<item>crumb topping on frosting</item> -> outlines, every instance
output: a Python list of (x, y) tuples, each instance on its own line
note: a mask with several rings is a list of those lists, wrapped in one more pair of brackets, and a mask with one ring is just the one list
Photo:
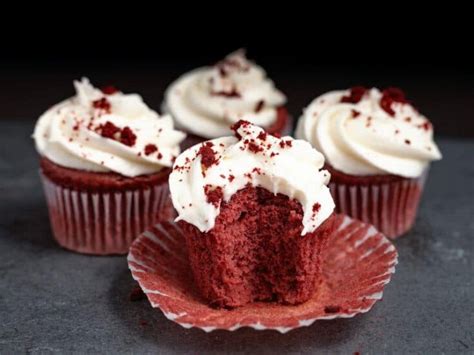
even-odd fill
[(270, 127), (277, 119), (277, 111), (286, 101), (285, 96), (276, 88), (263, 69), (246, 58), (245, 51), (240, 50), (230, 54), (213, 66), (201, 68), (185, 74), (172, 83), (165, 93), (164, 109), (172, 114), (176, 121), (178, 126), (199, 136), (213, 138), (230, 134), (229, 126), (242, 119), (264, 127)]
[(219, 212), (222, 201), (228, 201), (234, 193), (247, 186), (262, 187), (276, 194), (281, 193), (300, 202), (304, 210), (303, 235), (316, 229), (334, 211), (334, 204), (327, 185), (331, 175), (325, 170), (321, 170), (324, 164), (324, 157), (306, 142), (288, 137), (279, 138), (269, 135), (262, 129), (246, 121), (239, 121), (231, 128), (235, 136), (219, 138), (199, 144), (183, 152), (176, 160), (169, 182), (173, 203), (179, 215), (178, 220), (185, 220), (199, 228), (203, 232), (211, 229)]
[(434, 142), (432, 125), (409, 101), (401, 89), (390, 87), (381, 91), (375, 88), (370, 89), (360, 86), (346, 90), (329, 92), (315, 99), (304, 111), (298, 123), (296, 134), (298, 138), (306, 140), (323, 153), (328, 163), (338, 170), (348, 174), (363, 175), (392, 174), (407, 177), (419, 177), (431, 161), (441, 159), (441, 154)]
[(183, 133), (174, 129), (171, 117), (167, 116), (161, 117), (144, 103), (140, 96), (135, 94), (124, 94), (111, 85), (100, 90), (95, 88), (85, 79), (75, 82), (76, 96), (57, 104), (41, 116), (35, 127), (34, 137), (39, 153), (59, 165), (76, 169), (100, 172), (112, 171), (127, 176), (134, 176), (153, 173), (165, 167), (171, 167), (175, 158), (180, 153), (179, 144), (185, 137)]

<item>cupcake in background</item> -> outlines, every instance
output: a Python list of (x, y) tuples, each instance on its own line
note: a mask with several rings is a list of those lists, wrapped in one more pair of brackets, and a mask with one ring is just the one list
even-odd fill
[(76, 95), (50, 108), (38, 119), (33, 135), (37, 150), (41, 156), (41, 175), (46, 194), (53, 234), (60, 245), (73, 251), (92, 254), (126, 254), (133, 239), (169, 209), (168, 177), (175, 158), (180, 152), (179, 144), (185, 139), (185, 134), (174, 129), (171, 117), (165, 116), (161, 117), (147, 106), (138, 94), (123, 94), (111, 86), (100, 90), (93, 87), (86, 78), (75, 82)]
[(264, 128), (270, 133), (284, 135), (290, 133), (292, 123), (287, 111), (284, 106), (287, 100), (284, 94), (277, 90), (262, 68), (247, 59), (244, 50), (239, 50), (229, 55), (224, 59), (213, 66), (199, 68), (183, 75), (170, 85), (165, 94), (165, 99), (163, 105), (163, 111), (171, 114), (175, 120), (176, 126), (189, 134), (188, 138), (185, 143), (186, 148), (202, 141), (231, 134), (230, 126), (240, 120), (245, 120)]
[(233, 127), (235, 135), (210, 140), (192, 147), (182, 153), (177, 159), (169, 179), (172, 202), (178, 214), (179, 225), (184, 231), (190, 262), (196, 284), (202, 295), (211, 305), (219, 307), (237, 307), (256, 301), (274, 301), (287, 304), (297, 304), (307, 301), (313, 294), (320, 280), (321, 257), (328, 239), (335, 229), (334, 203), (327, 185), (331, 175), (323, 169), (324, 157), (306, 142), (289, 137), (277, 138), (246, 121), (240, 121)]
[(355, 87), (349, 90), (335, 91), (327, 93), (315, 99), (304, 111), (297, 125), (296, 137), (308, 141), (325, 155), (327, 168), (331, 173), (332, 178), (330, 186), (338, 211), (372, 224), (388, 237), (395, 238), (407, 232), (414, 223), (424, 183), (426, 179), (430, 162), (441, 159), (441, 154), (433, 139), (433, 129), (430, 121), (413, 107), (399, 88), (389, 88), (382, 91), (374, 88)]

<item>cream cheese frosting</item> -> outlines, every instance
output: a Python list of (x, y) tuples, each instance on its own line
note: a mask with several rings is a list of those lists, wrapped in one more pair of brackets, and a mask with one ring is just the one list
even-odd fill
[(228, 202), (234, 194), (247, 186), (262, 187), (276, 194), (280, 193), (300, 202), (304, 211), (302, 235), (312, 232), (331, 215), (335, 206), (327, 185), (330, 178), (329, 172), (321, 169), (324, 164), (324, 157), (307, 142), (289, 137), (277, 138), (266, 133), (263, 129), (245, 121), (240, 121), (234, 126), (235, 136), (222, 137), (193, 146), (178, 156), (169, 179), (169, 183), (173, 205), (178, 213), (177, 220), (183, 220), (195, 226), (202, 232), (206, 232), (214, 227), (215, 219), (219, 214), (222, 201)]
[(308, 141), (325, 156), (327, 163), (343, 173), (360, 176), (365, 175), (390, 174), (411, 178), (420, 176), (431, 161), (441, 159), (441, 154), (433, 139), (433, 131), (431, 123), (408, 102), (400, 89), (392, 88), (381, 91), (376, 88), (368, 89), (356, 87), (349, 90), (335, 91), (327, 93), (315, 99), (304, 111), (298, 123), (296, 137)]
[(138, 94), (124, 94), (111, 87), (100, 90), (92, 86), (88, 79), (84, 78), (80, 81), (74, 81), (76, 95), (50, 108), (38, 119), (33, 136), (38, 152), (53, 162), (64, 167), (95, 172), (114, 172), (129, 177), (155, 173), (166, 167), (171, 167), (176, 157), (180, 152), (179, 143), (185, 139), (185, 133), (173, 129), (173, 121), (169, 114), (161, 117), (147, 106)]
[(266, 77), (265, 71), (259, 66), (247, 59), (243, 50), (239, 50), (229, 55), (223, 60), (211, 67), (199, 68), (183, 75), (170, 85), (165, 94), (163, 109), (171, 114), (175, 120), (178, 127), (201, 137), (214, 138), (230, 134), (230, 126), (240, 120), (245, 120), (265, 128), (270, 127), (277, 120), (277, 109), (286, 102), (285, 96), (275, 88), (274, 83)]

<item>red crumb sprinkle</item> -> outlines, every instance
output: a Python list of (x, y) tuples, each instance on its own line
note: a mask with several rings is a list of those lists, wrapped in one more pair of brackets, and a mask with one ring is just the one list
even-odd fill
[(147, 144), (144, 149), (144, 152), (146, 156), (147, 156), (157, 151), (158, 149), (155, 144)]
[(271, 152), (270, 157), (273, 157), (279, 155), (279, 153), (273, 152)]
[(357, 103), (362, 99), (363, 95), (367, 92), (367, 88), (366, 88), (362, 86), (355, 86), (357, 87), (352, 87), (348, 96), (344, 96), (342, 97), (340, 102), (345, 103)]
[(235, 178), (235, 176), (231, 175), (229, 175), (228, 178), (229, 182), (232, 182)]
[(109, 101), (104, 97), (103, 98), (93, 101), (92, 106), (96, 109), (105, 111), (106, 113), (110, 113), (111, 109), (111, 105)]
[(360, 112), (356, 110), (352, 109), (351, 111), (352, 115), (352, 118), (357, 118), (360, 114)]
[(135, 145), (136, 139), (137, 138), (136, 136), (131, 129), (127, 126), (123, 128), (120, 135), (120, 141), (121, 143), (130, 147)]
[(401, 89), (397, 88), (388, 88), (382, 91), (382, 97), (380, 100), (380, 104), (381, 108), (391, 116), (395, 116), (395, 111), (393, 110), (392, 105), (394, 103), (401, 103), (403, 104), (410, 103), (406, 100), (404, 92)]
[(283, 141), (283, 140), (279, 142), (279, 145), (282, 149), (286, 147), (292, 147), (292, 141), (290, 140)]
[(157, 157), (160, 161), (163, 157), (162, 153), (158, 153)]
[(313, 213), (318, 213), (320, 211), (321, 205), (319, 203), (315, 203), (312, 208)]
[(424, 123), (417, 126), (417, 127), (425, 130), (428, 131), (431, 129), (431, 123), (429, 121), (425, 121)]
[(404, 144), (410, 145), (411, 143), (411, 141), (407, 139), (406, 138), (404, 142), (406, 143)]
[(412, 118), (411, 120), (411, 117), (406, 117), (405, 120), (407, 122), (411, 122)]
[(202, 166), (206, 169), (215, 164), (217, 164), (216, 152), (212, 150), (213, 143), (211, 142), (207, 142), (202, 145), (198, 151), (197, 155), (201, 155), (201, 162)]
[(254, 153), (257, 154), (257, 153), (262, 151), (265, 149), (261, 146), (256, 144), (255, 142), (251, 141), (247, 144), (249, 150)]
[(267, 132), (263, 131), (262, 132), (261, 131), (257, 137), (259, 139), (264, 141), (266, 140), (268, 135)]
[(237, 132), (240, 128), (241, 127), (248, 127), (251, 123), (247, 121), (243, 120), (240, 120), (234, 124), (230, 127), (232, 131), (234, 131), (235, 136), (239, 139), (241, 139), (242, 138), (240, 134)]
[(263, 100), (259, 100), (261, 101), (258, 101), (255, 107), (254, 112), (257, 113), (261, 111), (265, 104), (265, 101)]
[(104, 124), (99, 126), (98, 129), (100, 133), (101, 136), (107, 138), (111, 139), (115, 139), (116, 132), (117, 133), (121, 131), (121, 129), (119, 127), (115, 126), (112, 122), (108, 121)]
[(252, 170), (252, 172), (257, 174), (260, 175), (262, 174), (261, 169), (256, 167)]
[(109, 86), (105, 86), (100, 89), (102, 92), (103, 93), (107, 95), (111, 95), (117, 93), (119, 90), (115, 87), (111, 85), (107, 85)]
[(216, 208), (219, 207), (220, 201), (222, 200), (223, 196), (223, 192), (221, 187), (215, 187), (215, 188), (211, 185), (205, 185), (204, 187), (204, 191), (206, 195), (207, 201), (209, 203), (215, 206)]

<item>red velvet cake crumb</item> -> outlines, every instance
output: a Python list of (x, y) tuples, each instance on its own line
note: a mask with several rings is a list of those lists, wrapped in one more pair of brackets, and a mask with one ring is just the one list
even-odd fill
[(392, 107), (392, 104), (397, 102), (398, 103), (404, 103), (402, 104), (410, 103), (406, 100), (404, 92), (401, 89), (397, 88), (388, 88), (382, 91), (382, 97), (380, 100), (380, 105), (383, 110), (387, 112), (390, 116), (394, 116), (395, 112)]
[(431, 129), (431, 123), (429, 121), (425, 121), (424, 123), (417, 126), (417, 127), (425, 130), (428, 131)]
[(259, 145), (252, 141), (246, 141), (248, 149), (252, 152), (256, 154), (263, 151), (265, 149), (260, 145)]
[(351, 110), (352, 118), (357, 118), (360, 114), (360, 112), (356, 110), (353, 109)]
[(121, 131), (119, 127), (115, 126), (112, 122), (108, 121), (104, 124), (99, 126), (97, 130), (98, 130), (100, 135), (106, 138), (113, 139), (115, 139), (115, 134)]
[(232, 131), (234, 131), (235, 136), (239, 139), (241, 139), (242, 138), (238, 131), (241, 128), (239, 127), (244, 127), (244, 128), (249, 126), (250, 124), (250, 122), (244, 120), (240, 120), (234, 124), (230, 127)]
[(110, 113), (111, 109), (111, 105), (109, 101), (104, 97), (103, 98), (93, 101), (92, 106), (96, 109), (102, 110), (106, 112), (106, 113)]
[(340, 102), (343, 103), (358, 103), (366, 92), (368, 90), (364, 87), (362, 86), (358, 86), (356, 87), (352, 87), (348, 96), (344, 96), (342, 97)]
[(312, 210), (314, 213), (318, 213), (321, 207), (322, 206), (318, 203), (315, 203), (312, 208)]
[(261, 131), (257, 137), (259, 139), (263, 141), (265, 141), (267, 138), (267, 134), (268, 136), (267, 132), (263, 131), (262, 132)]
[(201, 155), (201, 163), (205, 169), (202, 170), (205, 170), (215, 164), (217, 164), (218, 160), (216, 156), (216, 152), (212, 149), (213, 143), (211, 142), (205, 142), (199, 149), (197, 155)]
[(223, 197), (223, 192), (221, 187), (215, 187), (211, 185), (205, 185), (204, 187), (204, 191), (206, 195), (207, 201), (209, 203), (213, 205), (217, 208)]
[(144, 149), (144, 152), (146, 156), (147, 156), (157, 151), (159, 149), (155, 146), (157, 145), (151, 144), (147, 144)]
[(221, 202), (220, 214), (217, 216), (214, 227), (207, 233), (201, 233), (195, 226), (183, 221), (179, 222), (185, 232), (189, 257), (197, 287), (212, 306), (221, 307), (235, 307), (256, 301), (275, 301), (287, 304), (298, 304), (304, 302), (310, 298), (318, 284), (318, 278), (320, 271), (320, 255), (328, 237), (334, 230), (334, 217), (329, 217), (316, 231), (301, 236), (303, 211), (300, 203), (281, 194), (275, 195), (266, 189), (249, 186), (235, 193), (229, 202)]
[(118, 92), (119, 90), (115, 87), (111, 85), (109, 85), (104, 87), (103, 87), (99, 90), (103, 91), (101, 92), (107, 95), (111, 95)]
[(125, 145), (130, 146), (134, 146), (136, 141), (136, 136), (131, 129), (127, 126), (122, 129), (120, 137), (120, 142)]

